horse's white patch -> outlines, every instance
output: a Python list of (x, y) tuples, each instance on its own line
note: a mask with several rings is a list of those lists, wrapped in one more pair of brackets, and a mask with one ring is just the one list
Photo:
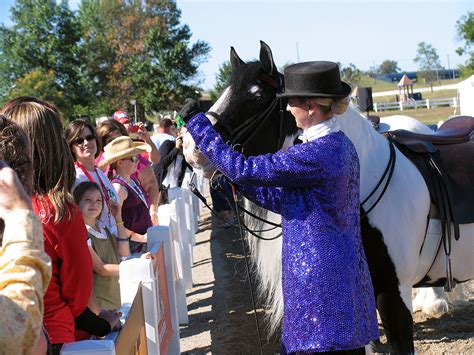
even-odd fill
[(435, 132), (430, 128), (421, 122), (411, 117), (403, 115), (393, 115), (393, 116), (380, 117), (380, 122), (378, 130), (379, 133), (382, 133), (399, 129), (402, 129), (418, 133), (427, 134)]
[[(224, 91), (218, 99), (212, 106), (209, 110), (210, 111), (216, 113), (217, 115), (221, 115), (223, 111), (227, 106), (228, 101), (232, 94), (232, 90), (230, 85)], [(218, 122), (217, 121), (214, 117), (210, 115), (206, 115), (212, 124), (214, 125)]]
[(254, 85), (250, 87), (249, 92), (252, 95), (259, 96), (261, 91), (260, 87), (258, 85)]

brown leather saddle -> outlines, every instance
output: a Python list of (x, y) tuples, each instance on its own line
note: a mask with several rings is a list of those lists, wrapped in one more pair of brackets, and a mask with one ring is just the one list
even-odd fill
[(470, 223), (474, 223), (474, 118), (469, 116), (460, 116), (447, 120), (434, 134), (423, 134), (402, 130), (395, 130), (388, 133), (400, 150), (415, 164), (422, 174), (429, 189), (432, 201), (438, 209), (439, 217), (444, 217), (449, 221), (457, 225)]

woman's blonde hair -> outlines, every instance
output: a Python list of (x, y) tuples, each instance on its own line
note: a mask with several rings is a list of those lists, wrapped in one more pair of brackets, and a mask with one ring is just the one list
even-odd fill
[(71, 193), (75, 178), (75, 170), (72, 156), (63, 134), (63, 127), (58, 109), (51, 103), (32, 97), (20, 97), (10, 101), (2, 108), (2, 112), (5, 116), (18, 124), (25, 131), (31, 142), (30, 146), (33, 166), (33, 193), (38, 198), (48, 195), (55, 209), (55, 217), (53, 221), (57, 222), (70, 217), (68, 205), (74, 202)]
[(349, 97), (345, 97), (340, 99), (332, 98), (317, 98), (311, 99), (324, 109), (326, 113), (330, 111), (334, 114), (336, 115), (340, 115), (346, 112), (350, 103), (350, 101)]

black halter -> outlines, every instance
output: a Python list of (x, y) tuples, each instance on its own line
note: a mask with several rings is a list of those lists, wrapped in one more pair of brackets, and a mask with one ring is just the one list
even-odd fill
[(207, 111), (206, 114), (216, 119), (217, 122), (214, 127), (221, 132), (224, 140), (233, 142), (232, 144), (244, 147), (259, 133), (267, 126), (267, 124), (272, 117), (278, 116), (279, 120), (279, 138), (274, 148), (274, 152), (280, 149), (283, 144), (285, 137), (283, 130), (284, 120), (284, 115), (283, 100), (279, 99), (276, 95), (283, 91), (283, 81), (281, 73), (278, 76), (278, 81), (270, 75), (262, 73), (258, 77), (258, 79), (266, 83), (275, 89), (275, 97), (272, 100), (269, 105), (264, 111), (251, 116), (242, 123), (236, 127), (230, 128), (225, 124), (220, 121), (220, 115), (212, 111)]

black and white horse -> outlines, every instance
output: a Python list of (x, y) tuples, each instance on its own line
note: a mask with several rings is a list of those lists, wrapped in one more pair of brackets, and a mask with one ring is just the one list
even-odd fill
[[(396, 161), (392, 178), (382, 198), (373, 210), (361, 220), (362, 235), (373, 283), (378, 311), (386, 331), (388, 340), (394, 352), (414, 352), (413, 340), (411, 288), (422, 279), (427, 280), (422, 286), (441, 286), (446, 280), (445, 257), (442, 250), (437, 256), (427, 275), (420, 275), (420, 251), (425, 237), (430, 206), (430, 196), (423, 177), (415, 167), (400, 151), (396, 150)], [(236, 145), (248, 156), (261, 154), (288, 148), (298, 134), (294, 119), (282, 106), (283, 115), (279, 114), (280, 107), (276, 94), (283, 78), (276, 68), (270, 48), (261, 41), (260, 61), (246, 63), (241, 60), (232, 47), (231, 54), (232, 73), (230, 85), (206, 115), (214, 122), (216, 130), (227, 140)], [(387, 139), (375, 131), (363, 115), (351, 107), (346, 113), (337, 117), (342, 129), (355, 145), (360, 161), (361, 179), (360, 194), (362, 200), (369, 195), (381, 178), (389, 160), (390, 150)], [(249, 243), (261, 286), (273, 311), (271, 320), (274, 330), (282, 319), (283, 305), (281, 286), (281, 239), (264, 241), (249, 237)], [(460, 225), (461, 238), (453, 242), (451, 252), (453, 277), (458, 283), (474, 278), (474, 224)], [(185, 139), (185, 155), (187, 160), (195, 166), (210, 171), (214, 169), (196, 149), (189, 134)], [(374, 203), (378, 196), (374, 194), (361, 208), (364, 212)], [(267, 218), (277, 221), (281, 218), (267, 211)], [(267, 232), (262, 235), (268, 237), (275, 232)]]

